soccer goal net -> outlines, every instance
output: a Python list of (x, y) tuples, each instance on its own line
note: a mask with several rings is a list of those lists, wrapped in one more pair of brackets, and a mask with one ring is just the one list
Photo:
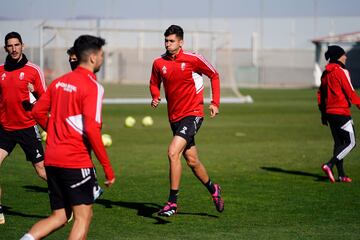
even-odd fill
[[(149, 29), (113, 27), (114, 24), (100, 24), (96, 21), (95, 24), (81, 23), (76, 22), (59, 25), (42, 25), (40, 33), (40, 64), (46, 76), (48, 82), (65, 73), (70, 71), (66, 50), (73, 45), (74, 40), (79, 36), (83, 34), (88, 34), (100, 36), (106, 39), (104, 63), (101, 71), (97, 74), (100, 82), (105, 86), (105, 103), (140, 103), (144, 102), (149, 103), (150, 95), (148, 86), (150, 77), (153, 60), (164, 53), (164, 44), (163, 29)], [(233, 64), (231, 42), (231, 33), (226, 32), (192, 31), (188, 29), (185, 33), (185, 39), (184, 50), (196, 52), (204, 56), (218, 71), (220, 75), (221, 85), (221, 102), (247, 103), (252, 102), (251, 96), (243, 96), (240, 92), (234, 79), (235, 71)], [(204, 75), (205, 91), (205, 101), (209, 101), (211, 97), (210, 82)]]

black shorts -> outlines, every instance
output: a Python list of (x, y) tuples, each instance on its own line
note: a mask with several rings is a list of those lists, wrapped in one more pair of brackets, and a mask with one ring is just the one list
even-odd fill
[(94, 168), (82, 168), (78, 169), (62, 168), (47, 166), (45, 167), (46, 171), (49, 192), (50, 204), (52, 210), (62, 209), (63, 208), (68, 209), (72, 206), (84, 204), (93, 204), (95, 200), (94, 196), (94, 192), (97, 188), (96, 174)]
[(19, 144), (25, 153), (27, 161), (31, 161), (34, 164), (40, 162), (44, 160), (44, 152), (38, 127), (36, 125), (29, 128), (19, 130), (11, 131), (5, 131), (0, 125), (0, 148), (6, 151), (10, 155), (16, 145)]
[(186, 148), (184, 149), (189, 149), (190, 147), (195, 146), (195, 138), (194, 138), (199, 129), (200, 129), (203, 119), (202, 117), (191, 116), (187, 116), (179, 121), (178, 122), (170, 123), (172, 131), (173, 131), (173, 135), (179, 136), (185, 139), (187, 143)]

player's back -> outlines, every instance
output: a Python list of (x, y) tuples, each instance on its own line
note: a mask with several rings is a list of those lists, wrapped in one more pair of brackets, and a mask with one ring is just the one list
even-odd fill
[(84, 104), (91, 100), (93, 94), (98, 91), (99, 85), (95, 80), (95, 75), (84, 68), (79, 67), (74, 71), (69, 73), (55, 80), (51, 85), (48, 90), (51, 97), (50, 116), (47, 130), (48, 134), (45, 157), (45, 164), (53, 166), (71, 168), (88, 167), (92, 167), (92, 163), (89, 152), (90, 147), (87, 141), (84, 129), (84, 117), (86, 117), (86, 113), (84, 113)]

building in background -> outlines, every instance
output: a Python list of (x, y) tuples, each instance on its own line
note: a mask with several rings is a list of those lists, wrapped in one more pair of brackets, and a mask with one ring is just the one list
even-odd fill
[[(28, 3), (18, 0), (13, 5), (20, 4), (24, 9), (20, 19), (1, 13), (0, 29), (3, 34), (15, 30), (22, 34), (27, 47), (25, 52), (37, 63), (43, 67), (48, 82), (68, 70), (66, 50), (79, 34), (91, 34), (100, 35), (107, 39), (105, 63), (104, 68), (100, 74), (100, 79), (105, 82), (128, 84), (147, 84), (151, 67), (151, 60), (162, 53), (163, 31), (171, 24), (181, 25), (185, 31), (185, 49), (200, 52), (216, 66), (222, 77), (223, 85), (231, 88), (244, 87), (310, 87), (315, 85), (314, 76), (315, 48), (311, 41), (322, 36), (330, 36), (350, 32), (357, 32), (360, 28), (360, 16), (357, 10), (360, 5), (356, 0), (337, 1), (333, 0), (307, 0), (303, 1), (287, 0), (200, 0), (196, 1), (184, 0), (177, 7), (177, 11), (169, 11), (170, 6), (166, 0), (140, 1), (111, 0), (100, 1), (90, 0), (40, 1)], [(349, 44), (346, 48), (356, 54), (353, 49), (357, 44)], [(353, 80), (360, 83), (358, 76), (354, 75)], [(322, 69), (325, 63), (321, 62), (318, 67)], [(45, 7), (48, 11), (42, 11)], [(1, 57), (5, 57), (4, 52)]]

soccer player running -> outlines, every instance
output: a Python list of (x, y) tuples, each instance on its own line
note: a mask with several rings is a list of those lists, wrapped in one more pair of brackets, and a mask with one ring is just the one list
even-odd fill
[(206, 187), (212, 196), (213, 201), (218, 212), (224, 211), (224, 203), (221, 197), (221, 189), (219, 185), (213, 183), (210, 179), (204, 166), (199, 159), (194, 137), (200, 128), (202, 123), (204, 114), (203, 103), (203, 93), (204, 87), (202, 73), (210, 78), (213, 98), (209, 107), (211, 119), (219, 113), (220, 93), (220, 84), (219, 76), (216, 70), (200, 55), (183, 51), (183, 37), (184, 33), (182, 28), (176, 25), (172, 25), (164, 32), (166, 53), (154, 60), (150, 82), (150, 90), (152, 97), (151, 107), (156, 108), (160, 102), (160, 87), (162, 82), (164, 87), (170, 124), (174, 136), (168, 148), (168, 157), (170, 166), (169, 170), (170, 186), (170, 191), (167, 204), (158, 212), (158, 215), (168, 217), (177, 213), (177, 197), (179, 189), (182, 170), (181, 159), (183, 155), (187, 164), (192, 170), (194, 174)]
[(349, 183), (353, 180), (344, 173), (343, 160), (355, 146), (355, 134), (350, 109), (351, 104), (355, 104), (360, 109), (360, 98), (356, 93), (351, 83), (349, 72), (346, 70), (345, 65), (347, 58), (344, 49), (336, 45), (329, 46), (324, 58), (329, 61), (321, 78), (321, 85), (318, 91), (318, 103), (321, 114), (322, 125), (330, 125), (330, 129), (334, 140), (333, 156), (327, 163), (322, 166), (322, 169), (329, 178), (332, 183), (336, 181), (333, 174), (332, 169), (335, 165), (337, 169), (339, 182), (344, 182)]
[[(43, 94), (46, 90), (44, 75), (38, 66), (30, 62), (23, 53), (24, 45), (20, 34), (16, 32), (10, 32), (5, 37), (5, 44), (4, 48), (8, 55), (7, 56), (4, 64), (0, 66), (0, 158), (0, 166), (4, 160), (13, 150), (17, 143), (20, 145), (26, 155), (26, 159), (32, 163), (37, 173), (42, 179), (46, 180), (46, 175), (44, 167), (44, 153), (38, 128), (31, 114), (32, 103)], [(5, 224), (5, 219), (1, 204), (1, 187), (0, 189), (0, 224)]]
[(106, 41), (102, 38), (88, 35), (82, 35), (74, 41), (74, 48), (79, 60), (79, 65), (76, 69), (53, 81), (45, 94), (36, 104), (32, 112), (35, 119), (48, 133), (46, 144), (45, 161), (45, 168), (47, 173), (50, 203), (52, 213), (49, 217), (38, 222), (23, 236), (22, 240), (41, 239), (65, 224), (72, 211), (74, 215), (74, 222), (71, 230), (68, 239), (86, 239), (93, 213), (92, 206), (95, 200), (94, 191), (96, 187), (96, 177), (93, 169), (94, 165), (91, 159), (91, 148), (104, 169), (106, 178), (105, 185), (109, 187), (115, 182), (115, 175), (101, 139), (101, 128), (102, 124), (101, 113), (103, 93), (103, 87), (97, 82), (95, 73), (99, 71), (103, 61), (103, 47)]

